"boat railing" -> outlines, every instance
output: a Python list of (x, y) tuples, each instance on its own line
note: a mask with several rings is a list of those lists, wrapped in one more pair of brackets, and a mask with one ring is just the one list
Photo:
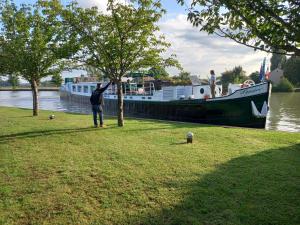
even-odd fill
[[(138, 86), (137, 83), (129, 83), (125, 82), (127, 83), (123, 83), (123, 93), (126, 97), (126, 95), (133, 96), (145, 96), (143, 95), (150, 96), (148, 95), (152, 96), (154, 94), (155, 90), (155, 88), (154, 83), (150, 82), (148, 82), (141, 86)], [(116, 85), (112, 85), (107, 89), (106, 94), (111, 95), (117, 95), (117, 87)]]

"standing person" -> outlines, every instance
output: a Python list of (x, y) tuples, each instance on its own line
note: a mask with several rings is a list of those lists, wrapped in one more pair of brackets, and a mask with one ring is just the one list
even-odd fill
[(215, 98), (215, 94), (216, 80), (216, 76), (214, 70), (211, 70), (210, 73), (211, 75), (210, 80), (210, 84), (211, 94), (212, 98)]
[(95, 128), (98, 127), (97, 118), (97, 114), (99, 114), (100, 126), (101, 127), (103, 127), (103, 104), (104, 106), (103, 92), (108, 88), (111, 83), (111, 80), (103, 89), (101, 83), (97, 83), (97, 89), (93, 91), (91, 96), (90, 98), (90, 102), (92, 106), (93, 115), (94, 125)]

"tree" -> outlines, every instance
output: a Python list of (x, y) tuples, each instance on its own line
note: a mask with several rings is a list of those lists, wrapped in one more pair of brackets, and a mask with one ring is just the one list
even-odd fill
[(284, 76), (295, 86), (300, 87), (300, 57), (297, 57), (293, 56), (289, 58), (284, 65), (283, 69), (284, 71)]
[(283, 67), (285, 62), (286, 62), (286, 57), (285, 55), (273, 53), (271, 59), (270, 58), (271, 65), (271, 69), (270, 67), (271, 71), (272, 71), (278, 68), (282, 68)]
[(157, 23), (164, 12), (159, 1), (143, 0), (134, 0), (126, 4), (120, 4), (113, 0), (108, 0), (108, 13), (104, 14), (100, 12), (96, 7), (83, 9), (78, 7), (74, 3), (69, 6), (69, 10), (66, 10), (63, 15), (65, 20), (70, 26), (81, 42), (82, 48), (80, 61), (85, 64), (99, 69), (106, 76), (116, 83), (117, 87), (118, 103), (118, 126), (124, 126), (123, 111), (123, 95), (121, 78), (131, 71), (135, 71), (152, 67), (164, 67), (177, 64), (177, 62), (172, 56), (164, 60), (160, 55), (171, 45), (164, 40), (164, 36), (157, 36), (158, 27)]
[(8, 77), (8, 82), (12, 87), (14, 90), (18, 85), (19, 87), (19, 80), (18, 76), (17, 76), (13, 74), (9, 74)]
[(60, 74), (54, 74), (53, 76), (52, 74), (51, 83), (53, 83), (55, 86), (60, 87), (62, 84), (63, 80)]
[(183, 81), (190, 81), (190, 74), (191, 76), (190, 72), (182, 71), (179, 73), (179, 79)]
[(256, 83), (260, 83), (261, 82), (260, 79), (260, 72), (258, 71), (256, 71), (252, 73), (249, 75), (249, 78), (255, 82)]
[(39, 0), (35, 5), (30, 5), (22, 4), (19, 8), (12, 2), (4, 0), (0, 3), (0, 16), (1, 27), (0, 36), (0, 65), (1, 73), (15, 74), (21, 76), (29, 82), (31, 86), (33, 98), (33, 116), (38, 115), (38, 86), (41, 79), (52, 74), (56, 74), (63, 70), (65, 65), (63, 59), (67, 58), (72, 55), (72, 51), (77, 51), (76, 41), (66, 27), (64, 27), (59, 14), (62, 8), (59, 0)]
[(228, 70), (222, 73), (221, 76), (221, 81), (223, 86), (223, 90), (226, 91), (227, 91), (228, 85), (230, 83), (241, 83), (247, 79), (245, 71), (243, 70), (241, 66), (236, 66), (238, 67), (234, 67), (232, 70)]
[(173, 79), (174, 83), (177, 85), (187, 85), (191, 84), (190, 75), (191, 75), (190, 73), (185, 71), (181, 71), (178, 76), (174, 76)]
[(294, 87), (290, 81), (286, 78), (284, 78), (286, 77), (282, 78), (279, 84), (275, 86), (273, 86), (272, 91), (277, 92), (292, 92), (294, 91)]
[(166, 68), (158, 67), (151, 67), (148, 71), (148, 73), (154, 77), (155, 79), (159, 80), (163, 80), (168, 78), (169, 76), (168, 72), (164, 69)]
[[(296, 55), (300, 56), (300, 34), (299, 17), (300, 5), (298, 0), (258, 0), (254, 1), (242, 0), (214, 0), (210, 1), (202, 0), (193, 0), (189, 9), (188, 19), (196, 27), (201, 26), (201, 30), (208, 32), (208, 34), (215, 34), (219, 36), (229, 38), (239, 43), (258, 50), (262, 50), (268, 52), (272, 52), (289, 55)], [(177, 3), (184, 4), (185, 0), (177, 0)], [(279, 49), (284, 50), (284, 52), (277, 50)]]
[(97, 68), (89, 65), (86, 65), (85, 68), (86, 72), (87, 70), (87, 75), (89, 76), (93, 76), (97, 77), (99, 80), (103, 80), (101, 79), (106, 78), (100, 69)]

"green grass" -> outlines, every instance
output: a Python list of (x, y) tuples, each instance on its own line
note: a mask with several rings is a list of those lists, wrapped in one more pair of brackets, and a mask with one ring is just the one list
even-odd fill
[[(0, 107), (0, 224), (162, 224), (188, 224), (215, 225), (220, 224), (287, 225), (300, 224), (300, 134), (249, 129), (214, 127), (213, 126), (126, 119), (124, 128), (117, 128), (115, 119), (106, 119), (107, 128), (92, 128), (92, 119), (90, 115), (78, 115), (55, 112), (56, 119), (48, 120), (49, 111), (42, 111), (39, 117), (32, 118), (30, 110)], [(193, 144), (184, 144), (187, 131), (192, 131), (196, 136)]]

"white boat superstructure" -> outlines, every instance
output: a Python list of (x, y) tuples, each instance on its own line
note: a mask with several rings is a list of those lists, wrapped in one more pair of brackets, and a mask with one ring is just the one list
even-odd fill
[[(209, 85), (199, 85), (177, 86), (165, 86), (160, 90), (156, 90), (152, 83), (146, 87), (138, 88), (136, 83), (129, 83), (125, 85), (124, 92), (124, 99), (139, 101), (137, 100), (146, 101), (170, 101), (175, 100), (198, 99), (206, 99), (211, 98), (211, 90)], [(76, 95), (86, 96), (90, 96), (92, 92), (96, 89), (97, 83), (95, 82), (85, 82), (73, 83), (69, 82), (71, 83), (67, 83), (61, 87), (61, 90)], [(117, 90), (115, 85), (111, 85), (104, 93), (104, 97), (108, 99), (117, 99)], [(216, 97), (222, 97), (222, 85), (216, 85), (215, 92)]]

